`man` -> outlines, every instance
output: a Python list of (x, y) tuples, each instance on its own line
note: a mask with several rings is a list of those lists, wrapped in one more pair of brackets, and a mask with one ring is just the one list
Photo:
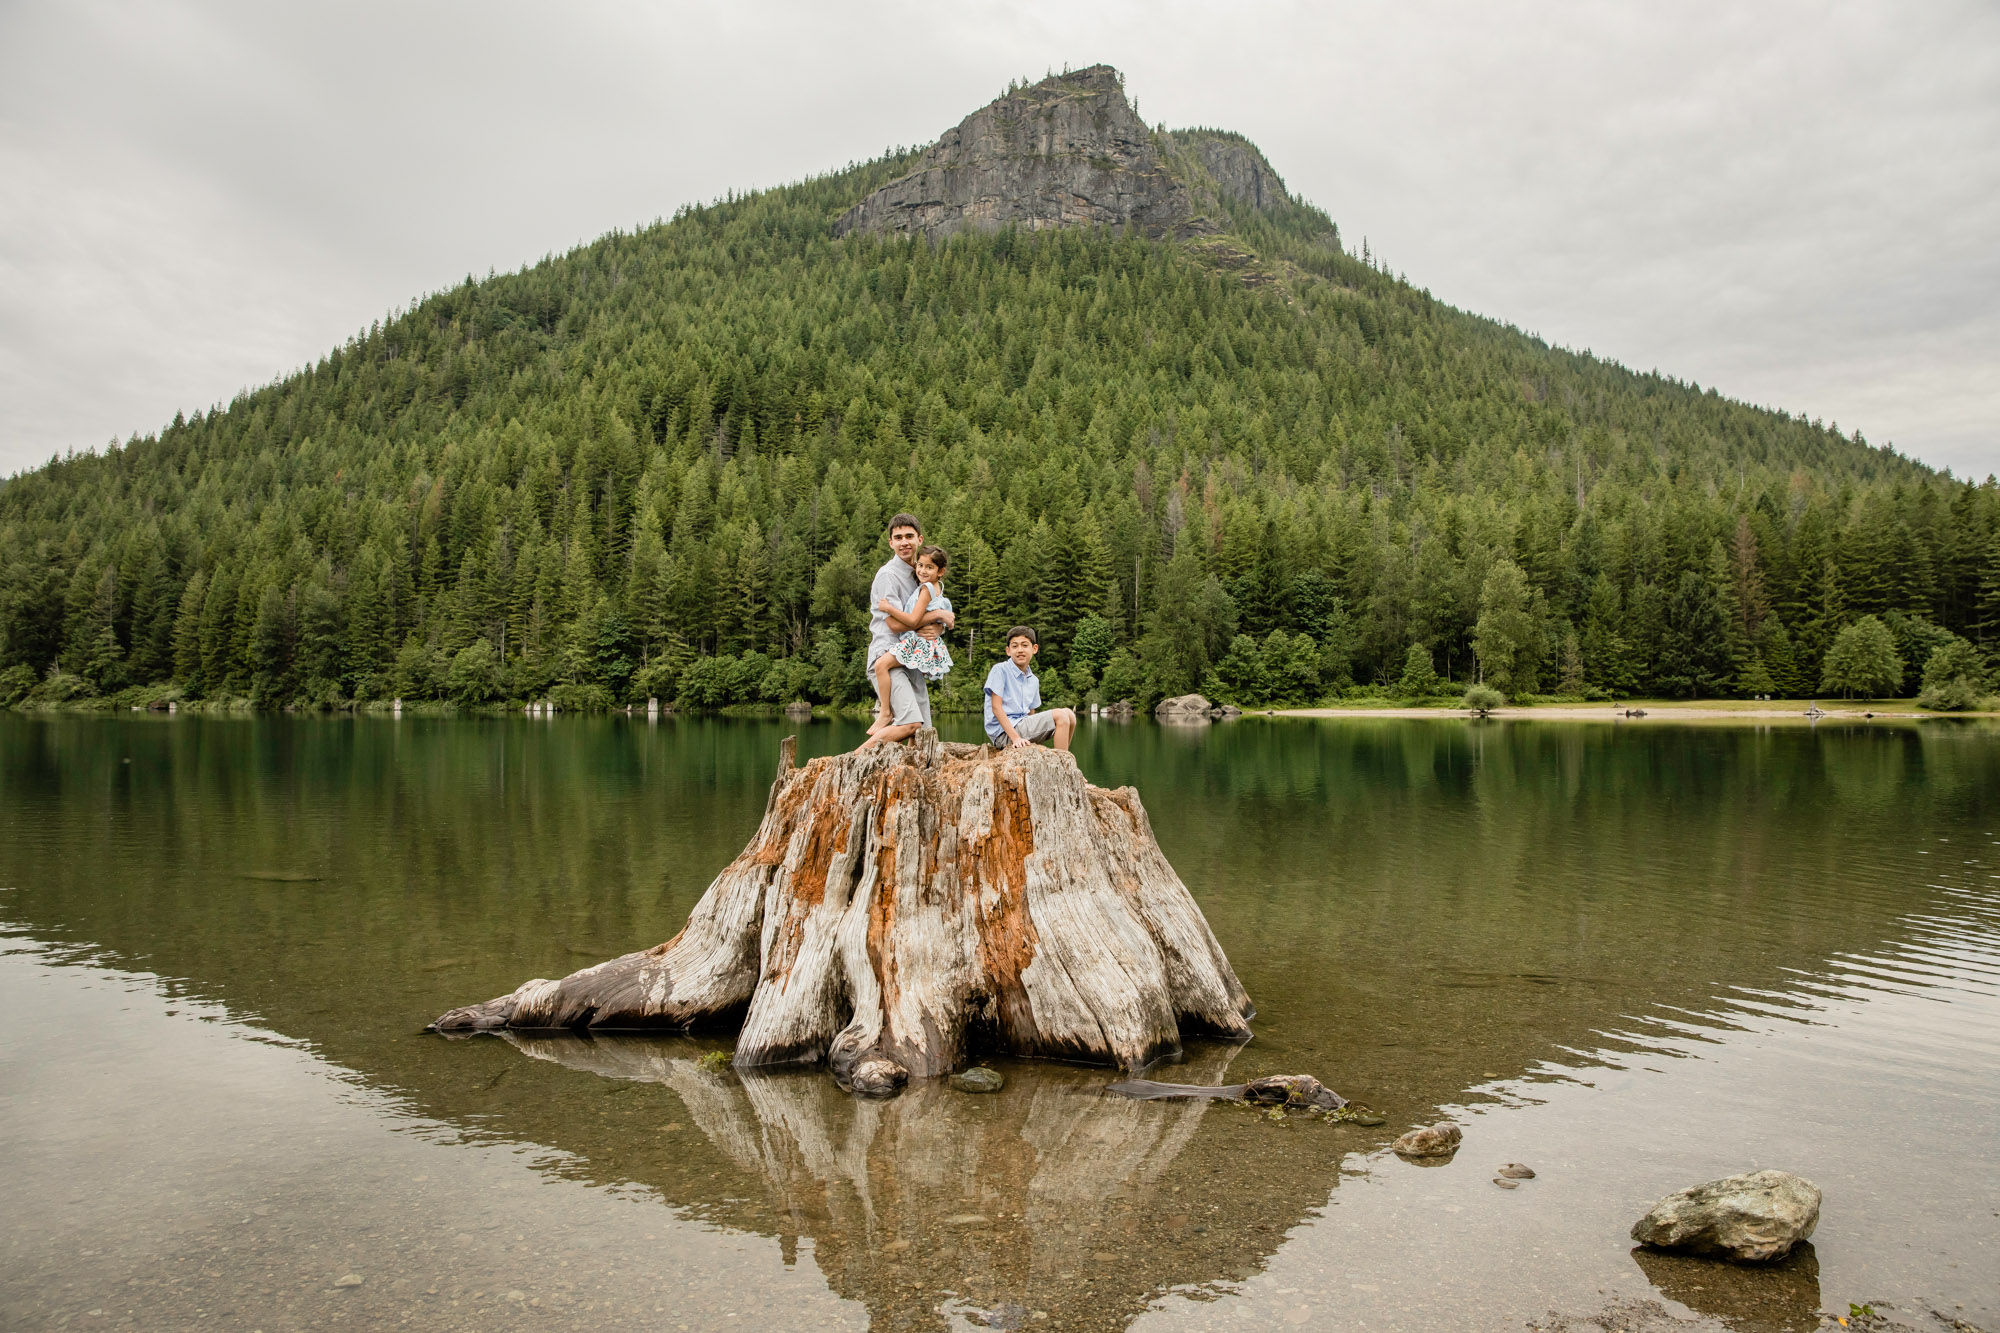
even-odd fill
[[(869, 594), (871, 634), (865, 663), (871, 674), (877, 658), (893, 649), (899, 635), (878, 605), (885, 597), (900, 606), (907, 606), (919, 587), (913, 564), (924, 542), (920, 520), (905, 511), (890, 518), (887, 535), (893, 554), (875, 574)], [(890, 726), (863, 742), (863, 746), (874, 743), (903, 741), (932, 721), (927, 683), (921, 673), (899, 666), (890, 670)], [(956, 622), (950, 611), (935, 611), (926, 616), (920, 634), (935, 638)]]

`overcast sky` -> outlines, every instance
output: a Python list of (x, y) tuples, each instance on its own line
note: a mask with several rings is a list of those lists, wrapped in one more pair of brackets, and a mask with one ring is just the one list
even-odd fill
[(1018, 77), (1102, 61), (1117, 65), (1148, 121), (1234, 128), (1259, 143), (1293, 190), (1328, 210), (1344, 234), (1444, 300), (1618, 361), (1831, 422), (1965, 476), (2000, 470), (2000, 7), (1987, 0), (1905, 4), (1704, 3), (1058, 4), (811, 4), (231, 3), (0, 0), (0, 475), (133, 433), (291, 371), (409, 298), (736, 190), (783, 183), (903, 144), (927, 143)]

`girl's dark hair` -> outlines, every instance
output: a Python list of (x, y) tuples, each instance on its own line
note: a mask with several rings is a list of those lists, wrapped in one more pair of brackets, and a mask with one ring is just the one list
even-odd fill
[(947, 570), (949, 562), (948, 554), (941, 546), (930, 545), (922, 548), (918, 553), (918, 559), (929, 557), (933, 562), (937, 570), (942, 573)]

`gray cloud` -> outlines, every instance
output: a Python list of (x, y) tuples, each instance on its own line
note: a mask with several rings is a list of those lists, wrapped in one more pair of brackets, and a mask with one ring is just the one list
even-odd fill
[(1148, 120), (1240, 129), (1264, 148), (1292, 186), (1439, 298), (1621, 361), (1827, 420), (1966, 475), (2000, 466), (2000, 10), (1974, 0), (1909, 7), (1798, 4), (1000, 5), (340, 5), (12, 3), (0, 12), (0, 474), (131, 433), (288, 372), (411, 297), (738, 189), (780, 183), (935, 135), (1020, 76), (1103, 60), (1119, 65)]

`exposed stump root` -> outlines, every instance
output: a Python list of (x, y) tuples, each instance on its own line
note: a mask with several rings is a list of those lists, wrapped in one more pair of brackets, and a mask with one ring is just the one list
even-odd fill
[(940, 743), (927, 728), (910, 747), (881, 746), (795, 765), (796, 738), (787, 738), (762, 823), (746, 849), (716, 878), (672, 941), (439, 1016), (432, 1031), (679, 1029), (743, 1016), (734, 1061), (738, 1068), (825, 1061), (845, 1088), (872, 1095), (892, 1095), (908, 1077), (942, 1076), (963, 1065), (974, 1046), (1021, 1055), (1078, 1059), (1137, 1069), (1178, 1052), (1183, 1030), (1243, 1040), (1255, 1010), (1190, 894), (1161, 854), (1136, 791), (1092, 788), (1067, 752)]
[(1235, 1100), (1258, 1104), (1330, 1111), (1348, 1106), (1347, 1100), (1310, 1075), (1293, 1074), (1267, 1076), (1241, 1084), (1217, 1086), (1177, 1084), (1135, 1079), (1110, 1084), (1107, 1091), (1138, 1100)]

